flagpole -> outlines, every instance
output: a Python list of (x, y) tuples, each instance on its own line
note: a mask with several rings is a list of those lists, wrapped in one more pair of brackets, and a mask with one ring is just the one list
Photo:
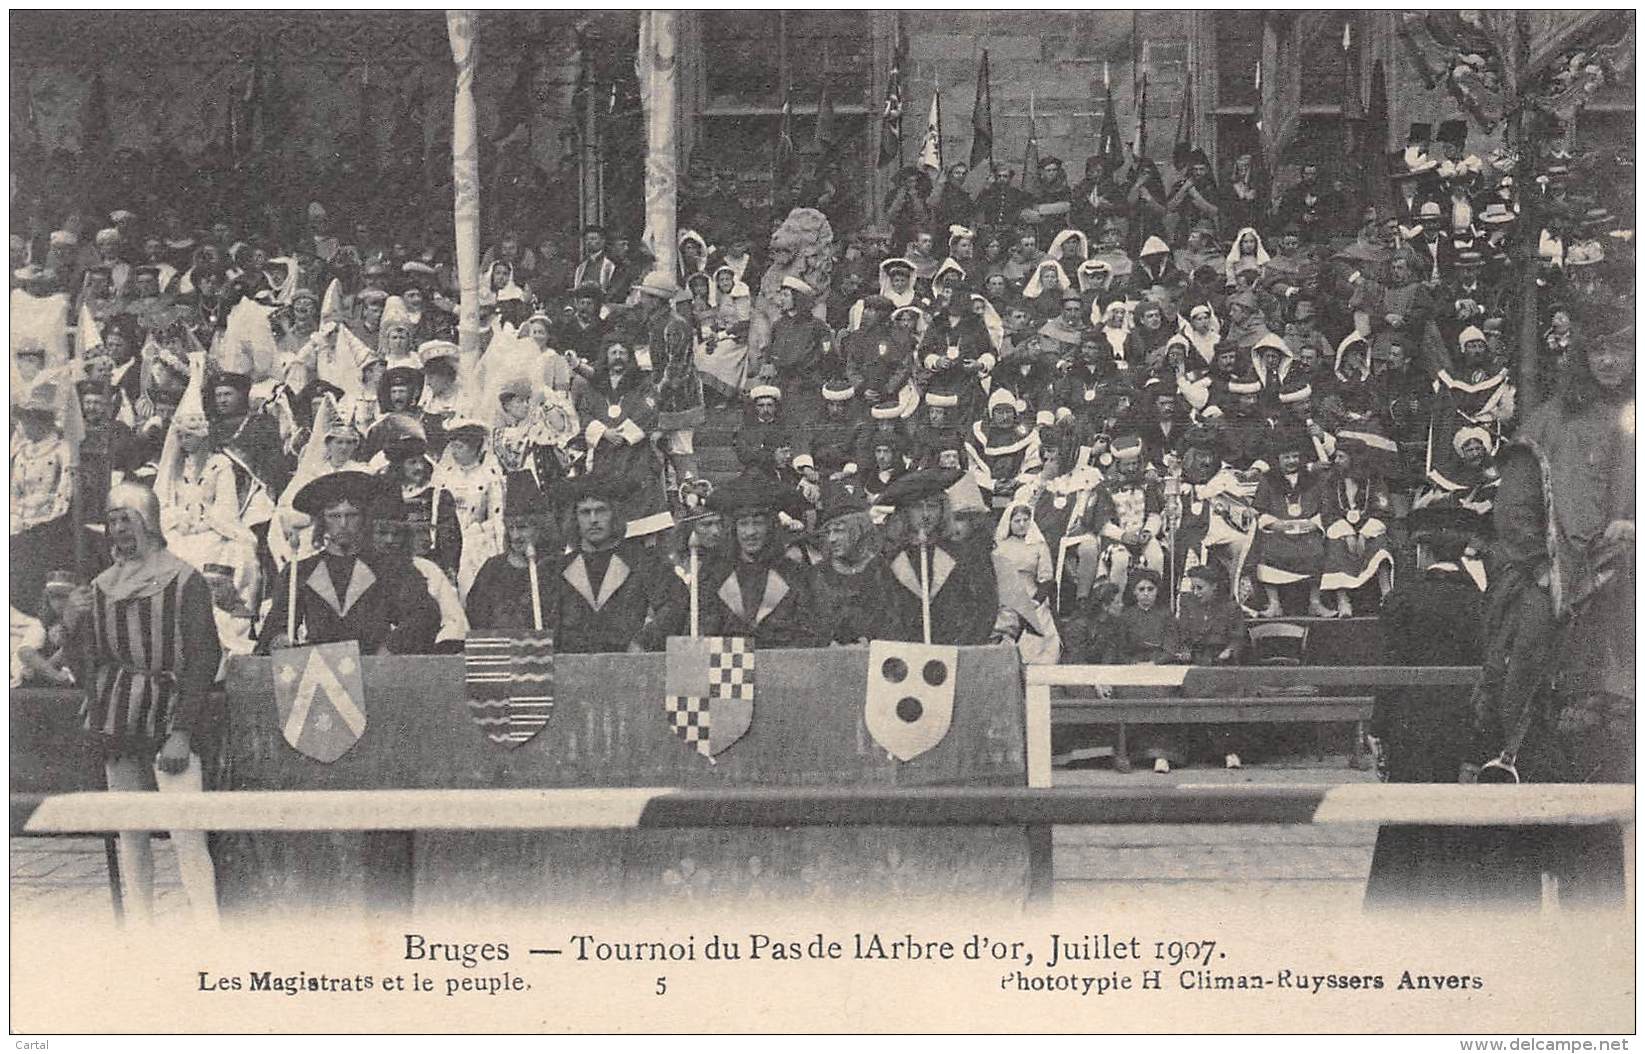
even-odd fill
[(293, 529), (290, 534), (291, 557), (288, 564), (287, 625), (287, 644), (294, 647), (297, 643), (296, 636), (297, 590), (299, 545), (301, 540), (300, 530)]
[(689, 565), (690, 635), (694, 638), (700, 636), (700, 611), (699, 586), (700, 562), (698, 538), (693, 526), (688, 540), (689, 556)]
[(928, 545), (923, 530), (920, 537), (922, 622), (924, 643), (928, 645), (932, 643), (931, 617), (930, 608), (931, 599), (930, 592), (930, 561)]
[(479, 264), (480, 186), (477, 108), (473, 89), (478, 59), (477, 11), (453, 10), (446, 13), (448, 33), (456, 72), (452, 126), (453, 206), (456, 258), (460, 287), (458, 333), (464, 366), (471, 368), (480, 354), (479, 291)]
[(536, 560), (535, 543), (533, 539), (527, 543), (526, 555), (528, 563), (528, 571), (534, 627), (537, 632), (542, 632), (544, 628), (540, 593), (539, 576)]

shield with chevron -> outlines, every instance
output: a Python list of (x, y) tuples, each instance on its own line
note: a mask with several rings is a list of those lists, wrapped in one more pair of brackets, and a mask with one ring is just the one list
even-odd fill
[(554, 702), (554, 638), (551, 632), (512, 631), (506, 634), (477, 631), (464, 641), (466, 704), (471, 718), (491, 744), (513, 748), (530, 741), (548, 722)]
[(317, 761), (329, 764), (346, 754), (363, 735), (367, 724), (364, 683), (357, 640), (277, 650), (272, 657), (275, 702), (283, 736), (292, 748)]

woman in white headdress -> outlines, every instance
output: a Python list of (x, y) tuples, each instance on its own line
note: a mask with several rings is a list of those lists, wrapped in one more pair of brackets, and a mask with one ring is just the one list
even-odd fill
[(448, 493), (454, 501), (462, 538), (462, 552), (458, 569), (457, 588), (464, 600), (480, 568), (492, 557), (504, 552), (503, 513), (503, 474), (488, 450), (491, 430), (484, 422), (466, 418), (454, 418), (446, 427), (447, 444), (434, 473), (433, 486)]
[(1226, 280), (1231, 284), (1235, 281), (1235, 277), (1245, 261), (1252, 261), (1261, 269), (1265, 268), (1270, 258), (1259, 233), (1253, 227), (1246, 227), (1241, 229), (1234, 239), (1230, 250), (1225, 259), (1225, 270)]
[(1051, 318), (1060, 313), (1062, 292), (1070, 287), (1068, 275), (1059, 262), (1051, 258), (1040, 261), (1024, 286), (1022, 301), (1037, 318)]
[(342, 470), (372, 471), (368, 463), (355, 457), (362, 443), (362, 435), (354, 425), (343, 418), (332, 395), (327, 392), (315, 413), (314, 424), (295, 471), (278, 500), (268, 534), (269, 548), (277, 568), (282, 567), (293, 557), (292, 537), (300, 535), (294, 554), (300, 561), (317, 551), (311, 535), (302, 534), (310, 524), (310, 518), (294, 508), (294, 498), (306, 484), (319, 476)]
[(748, 350), (748, 335), (752, 313), (751, 291), (730, 266), (723, 265), (714, 272), (708, 294), (709, 312), (698, 319), (699, 341), (695, 362), (704, 382), (723, 399), (731, 400), (740, 396), (746, 381)]
[[(879, 294), (891, 302), (893, 309), (914, 306), (918, 297), (915, 285), (915, 264), (906, 257), (892, 257), (879, 263)], [(860, 298), (852, 307), (848, 315), (849, 327), (854, 330), (860, 328), (863, 304)]]
[(1090, 258), (1089, 242), (1084, 232), (1077, 229), (1065, 229), (1054, 238), (1047, 253), (1047, 258), (1061, 263), (1065, 272), (1071, 269), (1077, 271), (1080, 264)]
[(205, 355), (197, 352), (189, 357), (190, 380), (171, 422), (158, 463), (154, 489), (160, 505), (160, 525), (172, 552), (198, 570), (211, 563), (233, 567), (235, 587), (248, 608), (255, 603), (257, 583), (256, 540), (249, 526), (241, 521), (239, 497), (232, 460), (212, 447), (209, 421), (203, 407)]

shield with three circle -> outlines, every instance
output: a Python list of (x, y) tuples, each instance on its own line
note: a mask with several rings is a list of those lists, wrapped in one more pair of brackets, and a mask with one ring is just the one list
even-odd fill
[(272, 655), (274, 698), (283, 737), (293, 749), (317, 761), (330, 764), (340, 758), (358, 742), (366, 728), (365, 693), (358, 641), (339, 642), (279, 650)]
[(869, 642), (867, 687), (864, 716), (866, 727), (877, 743), (901, 761), (908, 761), (932, 749), (945, 738), (952, 721), (958, 648), (905, 642), (873, 641)]

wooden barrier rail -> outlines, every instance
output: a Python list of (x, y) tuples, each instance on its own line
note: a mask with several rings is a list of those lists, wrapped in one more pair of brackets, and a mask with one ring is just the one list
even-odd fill
[(46, 797), (25, 825), (29, 834), (90, 833), (111, 830), (270, 831), (274, 832), (488, 830), (542, 831), (751, 827), (788, 828), (821, 826), (940, 827), (1124, 824), (1395, 824), (1481, 826), (1632, 824), (1635, 788), (1627, 785), (1562, 784), (1492, 785), (1431, 784), (1251, 785), (1129, 788), (913, 787), (849, 788), (799, 787), (686, 789), (660, 788), (204, 792), (193, 793), (83, 792)]
[[(1029, 666), (1026, 670), (1025, 715), (1028, 785), (1037, 788), (1051, 787), (1051, 731), (1053, 724), (1089, 724), (1103, 707), (1120, 716), (1110, 716), (1107, 722), (1140, 721), (1283, 720), (1294, 713), (1314, 714), (1322, 703), (1352, 703), (1340, 720), (1364, 720), (1363, 697), (1327, 698), (1303, 695), (1253, 695), (1259, 689), (1310, 687), (1328, 688), (1345, 687), (1376, 688), (1427, 686), (1472, 687), (1479, 675), (1479, 667), (1324, 666), (1310, 667), (1259, 666), (1255, 667), (1208, 667), (1138, 664)], [(1179, 689), (1193, 698), (1148, 700), (1053, 699), (1053, 688), (1141, 687)], [(1208, 708), (1197, 717), (1150, 714), (1147, 704), (1157, 702), (1161, 707), (1198, 703), (1227, 707), (1223, 717)], [(1305, 720), (1340, 719), (1305, 716)]]
[[(379, 846), (378, 877), (368, 906), (379, 913), (408, 914), (417, 904), (418, 845), (441, 832), (608, 832), (630, 830), (736, 829), (875, 828), (1027, 828), (1047, 831), (1055, 824), (1394, 824), (1440, 826), (1618, 827), (1624, 844), (1622, 871), (1614, 880), (1630, 901), (1633, 893), (1634, 787), (1623, 785), (1374, 785), (1277, 785), (1074, 788), (969, 787), (837, 788), (802, 787), (691, 789), (635, 788), (453, 790), (258, 791), (183, 793), (81, 792), (45, 798), (24, 826), (29, 834), (95, 833), (112, 829), (362, 835)], [(1050, 854), (1031, 854), (1031, 902), (1047, 903), (1053, 879)]]

